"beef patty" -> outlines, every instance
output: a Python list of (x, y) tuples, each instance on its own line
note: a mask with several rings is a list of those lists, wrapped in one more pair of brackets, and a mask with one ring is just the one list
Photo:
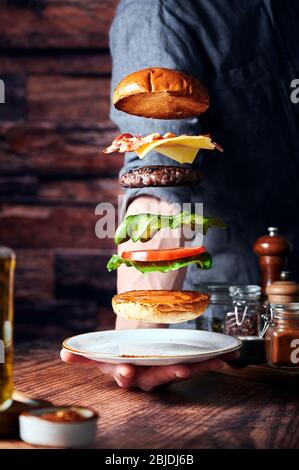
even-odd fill
[(200, 175), (198, 171), (191, 168), (187, 168), (174, 166), (164, 166), (157, 165), (153, 166), (147, 166), (134, 169), (127, 171), (120, 176), (120, 183), (122, 187), (132, 188), (151, 187), (171, 187), (197, 184), (200, 180)]

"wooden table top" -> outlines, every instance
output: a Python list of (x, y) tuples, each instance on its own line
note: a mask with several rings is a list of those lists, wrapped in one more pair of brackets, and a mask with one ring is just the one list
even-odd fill
[[(15, 385), (17, 390), (33, 397), (48, 400), (57, 405), (73, 404), (91, 407), (99, 413), (98, 432), (97, 440), (92, 447), (97, 448), (264, 448), (299, 448), (299, 413), (298, 388), (290, 386), (274, 384), (265, 384), (216, 373), (205, 373), (194, 379), (173, 385), (166, 390), (150, 393), (134, 390), (127, 390), (119, 388), (112, 379), (100, 374), (96, 368), (87, 368), (81, 365), (70, 365), (62, 363), (59, 358), (59, 345), (39, 345), (18, 346), (15, 358)], [(0, 440), (0, 448), (31, 448), (31, 446), (16, 440)]]

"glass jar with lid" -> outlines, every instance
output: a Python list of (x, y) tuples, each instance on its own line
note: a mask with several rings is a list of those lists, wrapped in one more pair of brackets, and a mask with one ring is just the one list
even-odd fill
[(285, 368), (299, 368), (299, 303), (294, 303), (277, 305), (271, 305), (270, 310), (270, 316), (268, 319), (268, 326), (266, 330), (265, 337), (266, 358), (269, 365), (274, 367)]
[(218, 332), (223, 332), (223, 327), (224, 319), (226, 314), (232, 307), (232, 300), (229, 291), (230, 285), (221, 282), (210, 284), (201, 284), (197, 286), (197, 287), (200, 292), (204, 292), (210, 295), (210, 300), (209, 305), (205, 312), (201, 316), (197, 318), (196, 323), (196, 328), (202, 330)]
[(236, 286), (232, 286), (229, 288), (229, 292), (232, 302), (232, 308), (227, 311), (224, 322), (224, 333), (246, 339), (251, 339), (259, 337), (261, 332), (261, 319), (262, 315), (261, 292), (260, 286), (254, 285), (247, 285), (243, 286), (240, 285)]

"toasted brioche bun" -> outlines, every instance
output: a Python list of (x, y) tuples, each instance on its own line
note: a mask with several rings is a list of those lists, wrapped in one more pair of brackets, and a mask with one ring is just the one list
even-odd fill
[(116, 108), (126, 113), (147, 118), (168, 119), (180, 119), (196, 116), (206, 111), (209, 106), (209, 95), (204, 85), (196, 79), (181, 72), (175, 70), (164, 68), (147, 68), (131, 74), (124, 78), (116, 87), (113, 96), (113, 103)]
[(209, 295), (202, 293), (191, 291), (152, 290), (139, 290), (122, 293), (114, 296), (112, 300), (113, 311), (119, 316), (123, 317), (130, 320), (138, 320), (156, 323), (177, 323), (191, 320), (197, 317), (204, 312), (208, 305), (209, 301)]

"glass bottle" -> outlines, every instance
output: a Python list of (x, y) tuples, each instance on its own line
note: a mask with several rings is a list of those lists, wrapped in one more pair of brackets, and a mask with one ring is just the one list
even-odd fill
[(232, 299), (232, 304), (233, 308), (227, 312), (224, 322), (224, 333), (242, 338), (252, 339), (258, 337), (261, 332), (261, 318), (262, 314), (261, 293), (261, 288), (256, 285), (246, 285), (244, 286), (231, 286), (229, 289), (230, 295)]
[(14, 280), (15, 254), (10, 248), (0, 247), (0, 412), (1, 412), (9, 407), (12, 401), (13, 385), (13, 379), (12, 375), (13, 369), (13, 288)]

